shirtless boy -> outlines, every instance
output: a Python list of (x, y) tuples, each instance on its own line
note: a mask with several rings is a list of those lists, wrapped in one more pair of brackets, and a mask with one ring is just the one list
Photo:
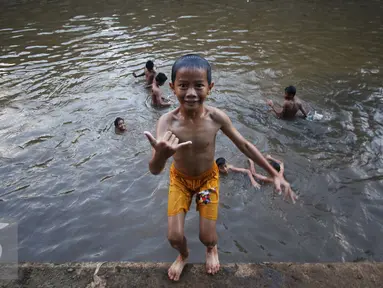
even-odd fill
[(153, 148), (153, 154), (149, 164), (149, 169), (152, 174), (157, 175), (163, 170), (168, 158), (173, 157), (174, 161), (170, 169), (170, 183), (168, 195), (168, 239), (172, 247), (179, 251), (179, 255), (169, 269), (168, 274), (169, 278), (175, 281), (179, 279), (189, 254), (187, 246), (187, 241), (184, 235), (184, 226), (185, 216), (190, 206), (193, 195), (197, 193), (197, 209), (199, 213), (199, 239), (206, 247), (206, 272), (213, 275), (218, 272), (220, 266), (218, 256), (217, 243), (216, 222), (218, 214), (219, 190), (219, 175), (218, 168), (214, 161), (216, 134), (220, 130), (246, 155), (267, 171), (273, 179), (276, 190), (281, 194), (281, 186), (284, 193), (291, 193), (290, 185), (281, 175), (276, 172), (255, 146), (249, 142), (236, 130), (228, 116), (223, 111), (203, 104), (214, 85), (211, 79), (211, 67), (208, 61), (198, 55), (190, 54), (178, 59), (173, 65), (170, 86), (179, 102), (179, 107), (161, 116), (157, 123), (155, 139), (150, 132), (144, 132)]
[(305, 118), (307, 117), (307, 114), (301, 102), (297, 99), (295, 99), (296, 89), (294, 86), (289, 86), (285, 88), (285, 94), (284, 98), (285, 100), (282, 108), (276, 108), (272, 100), (268, 100), (267, 103), (270, 106), (277, 116), (277, 117), (281, 118), (290, 119), (295, 117), (296, 113), (300, 110)]
[(136, 79), (138, 77), (145, 76), (146, 80), (146, 83), (149, 87), (153, 82), (155, 75), (156, 77), (156, 72), (154, 69), (154, 65), (153, 61), (149, 60), (148, 62), (147, 60), (144, 70), (144, 72), (138, 75), (134, 72), (133, 71), (133, 75)]
[(156, 77), (155, 76), (155, 81), (153, 81), (152, 88), (152, 104), (153, 106), (162, 107), (168, 107), (172, 105), (172, 103), (166, 102), (165, 98), (162, 96), (162, 92), (160, 88), (160, 86), (164, 85), (167, 79), (167, 77), (166, 75), (162, 73), (158, 73)]

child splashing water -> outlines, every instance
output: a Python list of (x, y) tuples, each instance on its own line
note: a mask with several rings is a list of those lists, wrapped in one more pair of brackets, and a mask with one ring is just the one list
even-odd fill
[(200, 215), (199, 228), (199, 239), (206, 247), (206, 273), (211, 274), (217, 273), (220, 267), (217, 246), (216, 220), (218, 215), (219, 191), (219, 170), (214, 160), (216, 135), (220, 129), (246, 156), (254, 161), (268, 172), (278, 192), (293, 197), (293, 193), (288, 182), (272, 167), (255, 146), (250, 143), (236, 130), (228, 116), (222, 110), (203, 104), (214, 85), (211, 78), (211, 66), (207, 60), (197, 55), (189, 54), (178, 59), (172, 67), (171, 80), (170, 86), (179, 102), (179, 107), (161, 116), (157, 123), (155, 139), (150, 132), (144, 132), (152, 147), (153, 153), (152, 158), (149, 163), (149, 169), (153, 175), (158, 175), (163, 170), (168, 159), (173, 157), (174, 161), (170, 169), (170, 182), (168, 196), (168, 239), (171, 246), (180, 253), (168, 271), (168, 276), (171, 280), (178, 281), (189, 256), (187, 241), (184, 235), (184, 228), (185, 216), (189, 209), (193, 195), (197, 196), (197, 209)]

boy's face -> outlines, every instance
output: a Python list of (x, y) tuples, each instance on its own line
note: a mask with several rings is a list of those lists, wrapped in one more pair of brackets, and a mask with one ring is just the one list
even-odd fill
[(228, 172), (227, 165), (225, 164), (221, 165), (218, 167), (218, 168), (220, 172), (224, 174), (228, 174)]
[(118, 125), (117, 128), (121, 131), (125, 131), (126, 129), (126, 128), (125, 124), (123, 120), (119, 120), (121, 121), (118, 121)]
[(288, 100), (292, 100), (294, 97), (294, 95), (290, 94), (289, 95), (286, 91), (285, 94), (284, 99)]
[(204, 69), (186, 68), (182, 68), (176, 72), (176, 77), (174, 83), (170, 83), (170, 86), (174, 93), (177, 97), (180, 103), (185, 109), (190, 110), (196, 110), (200, 108), (203, 104), (210, 91), (213, 87), (215, 83), (208, 84), (207, 75), (207, 71)]

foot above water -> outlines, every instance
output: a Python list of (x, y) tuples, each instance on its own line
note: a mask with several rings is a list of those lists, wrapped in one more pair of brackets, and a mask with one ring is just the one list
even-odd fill
[(219, 270), (220, 266), (218, 254), (217, 245), (215, 245), (212, 249), (207, 248), (206, 257), (206, 272), (213, 275), (217, 273)]
[(178, 281), (180, 277), (184, 267), (185, 266), (187, 262), (187, 258), (184, 258), (180, 255), (178, 255), (178, 256), (171, 266), (168, 270), (168, 275), (169, 279), (174, 281)]

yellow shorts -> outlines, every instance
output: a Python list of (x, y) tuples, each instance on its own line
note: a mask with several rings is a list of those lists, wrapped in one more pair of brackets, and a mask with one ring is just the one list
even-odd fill
[(170, 182), (168, 196), (168, 216), (173, 216), (178, 214), (183, 211), (185, 214), (189, 211), (193, 195), (199, 192), (210, 189), (215, 189), (209, 191), (210, 195), (210, 202), (206, 204), (197, 202), (196, 210), (199, 211), (201, 217), (211, 220), (217, 220), (218, 213), (219, 191), (219, 171), (217, 165), (214, 163), (213, 167), (199, 176), (193, 177), (183, 174), (176, 169), (173, 163), (170, 169)]

